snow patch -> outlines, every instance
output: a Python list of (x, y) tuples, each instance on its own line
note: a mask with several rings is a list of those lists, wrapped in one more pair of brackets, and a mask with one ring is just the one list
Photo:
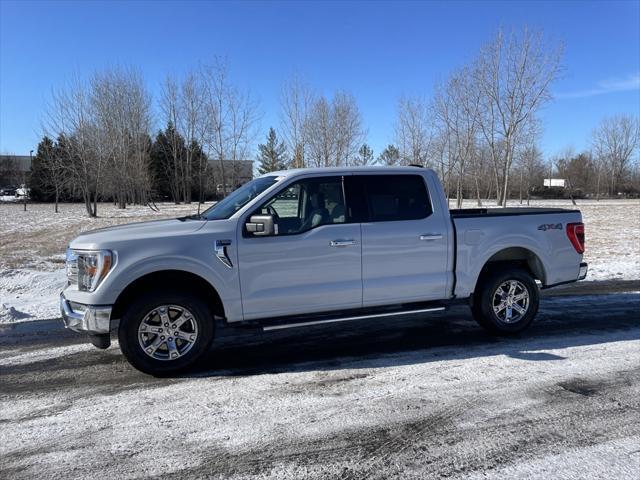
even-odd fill
[(41, 271), (26, 269), (1, 269), (0, 275), (0, 323), (11, 323), (27, 319), (32, 320), (55, 318), (59, 317), (59, 294), (64, 289), (66, 282), (66, 276), (64, 268), (53, 271)]
[(28, 318), (31, 316), (26, 313), (18, 311), (13, 307), (9, 305), (2, 303), (0, 306), (0, 323), (10, 323)]

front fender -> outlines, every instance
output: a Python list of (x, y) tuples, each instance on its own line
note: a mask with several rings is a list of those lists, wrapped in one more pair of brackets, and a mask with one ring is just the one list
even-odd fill
[[(176, 252), (161, 253), (156, 251), (153, 246), (143, 250), (137, 249), (121, 249), (118, 253), (118, 262), (116, 266), (94, 292), (81, 292), (76, 289), (68, 288), (64, 292), (66, 297), (71, 301), (88, 305), (113, 305), (121, 294), (131, 283), (148, 274), (171, 270), (176, 270), (190, 273), (199, 276), (210, 284), (217, 292), (225, 308), (225, 312), (228, 319), (242, 319), (241, 303), (238, 272), (238, 268), (228, 268), (216, 257), (215, 250), (208, 242), (193, 243), (187, 248), (181, 248), (189, 255)], [(162, 285), (170, 288), (172, 285)]]

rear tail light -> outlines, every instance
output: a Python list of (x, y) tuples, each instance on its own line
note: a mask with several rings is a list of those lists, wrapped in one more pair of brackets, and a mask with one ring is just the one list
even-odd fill
[(568, 223), (566, 229), (567, 235), (571, 243), (579, 255), (585, 252), (585, 240), (584, 223)]

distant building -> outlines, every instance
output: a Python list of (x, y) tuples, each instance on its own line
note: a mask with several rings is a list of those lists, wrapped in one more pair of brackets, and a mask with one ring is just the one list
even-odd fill
[(544, 179), (543, 187), (548, 187), (565, 188), (565, 179), (546, 178), (548, 179)]
[(224, 175), (227, 183), (233, 184), (234, 188), (249, 181), (253, 178), (253, 160), (223, 160), (222, 163), (218, 160), (213, 160), (209, 159), (209, 168), (211, 175), (218, 183), (222, 183), (222, 166), (224, 169)]
[(22, 155), (0, 155), (0, 187), (5, 186), (17, 186), (23, 183), (25, 174), (31, 170), (31, 157)]

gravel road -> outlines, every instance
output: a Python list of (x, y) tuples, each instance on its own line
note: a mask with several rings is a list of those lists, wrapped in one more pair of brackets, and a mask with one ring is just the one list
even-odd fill
[(557, 290), (558, 295), (544, 297), (537, 323), (520, 337), (500, 340), (487, 335), (472, 321), (465, 307), (456, 307), (445, 314), (301, 329), (267, 334), (224, 332), (218, 345), (197, 370), (179, 378), (159, 379), (136, 372), (124, 361), (116, 345), (105, 351), (96, 350), (53, 320), (0, 326), (0, 478), (288, 478), (555, 478), (637, 478), (640, 467), (640, 295), (638, 281), (610, 286)]

